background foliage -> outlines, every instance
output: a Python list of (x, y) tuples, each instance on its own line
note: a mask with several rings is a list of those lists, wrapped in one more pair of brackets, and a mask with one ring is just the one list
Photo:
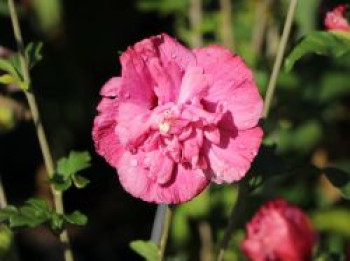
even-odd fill
[[(118, 53), (131, 44), (150, 35), (166, 32), (177, 37), (188, 45), (217, 43), (229, 45), (235, 52), (242, 56), (253, 69), (260, 91), (264, 96), (289, 1), (267, 0), (232, 0), (231, 21), (228, 26), (219, 2), (215, 0), (203, 0), (200, 18), (194, 18), (191, 12), (192, 0), (147, 0), (121, 1), (103, 0), (97, 1), (23, 0), (19, 3), (25, 42), (44, 40), (43, 58), (33, 71), (33, 83), (55, 158), (62, 158), (71, 148), (91, 151), (92, 167), (84, 171), (83, 175), (60, 171), (66, 182), (76, 182), (73, 177), (88, 178), (91, 182), (84, 190), (70, 189), (66, 195), (67, 212), (77, 209), (89, 215), (89, 223), (85, 228), (71, 227), (71, 232), (74, 250), (80, 260), (141, 260), (128, 246), (130, 241), (138, 239), (148, 240), (155, 206), (134, 199), (122, 191), (113, 171), (94, 151), (90, 133), (100, 86), (110, 77), (119, 73)], [(253, 182), (263, 182), (263, 186), (257, 188), (247, 200), (248, 207), (240, 221), (227, 254), (227, 260), (245, 260), (237, 246), (244, 236), (244, 222), (250, 218), (262, 202), (277, 197), (283, 197), (307, 211), (319, 232), (319, 244), (315, 251), (325, 261), (330, 253), (346, 254), (350, 247), (350, 234), (349, 227), (350, 213), (349, 202), (342, 198), (349, 190), (349, 180), (341, 182), (341, 191), (335, 188), (339, 179), (331, 180), (341, 171), (350, 173), (350, 135), (350, 87), (349, 83), (350, 53), (338, 58), (314, 55), (308, 55), (297, 62), (291, 71), (282, 71), (278, 80), (277, 91), (268, 121), (263, 123), (266, 132), (263, 146), (249, 175), (258, 177)], [(39, 196), (50, 202), (47, 182), (44, 177), (40, 153), (32, 125), (25, 116), (24, 97), (15, 89), (2, 87), (0, 91), (1, 97), (15, 101), (17, 106), (0, 101), (0, 172), (10, 204), (19, 205), (29, 196)], [(223, 233), (231, 207), (236, 200), (237, 192), (235, 186), (218, 187), (213, 185), (192, 202), (176, 207), (167, 256), (168, 260), (210, 260)], [(336, 5), (337, 1), (308, 0), (300, 1), (287, 52), (291, 51), (301, 38), (317, 30), (323, 30), (322, 19), (326, 11)], [(15, 233), (22, 260), (55, 260), (58, 243), (45, 227)], [(5, 1), (0, 0), (0, 45), (11, 49), (15, 47)], [(0, 253), (6, 253), (12, 233), (0, 226)], [(232, 34), (231, 40), (227, 42), (227, 35), (226, 26)], [(24, 111), (18, 112), (18, 106), (22, 106)], [(335, 45), (331, 52), (340, 50)], [(64, 169), (64, 159), (60, 165)], [(329, 177), (333, 185), (324, 176)]]

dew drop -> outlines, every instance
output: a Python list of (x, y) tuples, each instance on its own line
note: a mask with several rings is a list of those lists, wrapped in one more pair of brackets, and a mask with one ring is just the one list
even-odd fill
[(242, 149), (246, 149), (247, 148), (243, 145), (238, 145), (238, 148), (244, 150)]
[(130, 94), (131, 93), (127, 92), (124, 94), (124, 98), (128, 99), (129, 97), (130, 99)]
[(171, 57), (172, 59), (176, 59), (177, 58), (176, 54), (172, 54)]

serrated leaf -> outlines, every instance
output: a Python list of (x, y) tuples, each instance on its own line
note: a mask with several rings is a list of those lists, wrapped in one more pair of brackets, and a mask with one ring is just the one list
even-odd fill
[(77, 175), (73, 175), (73, 179), (74, 185), (78, 188), (83, 188), (87, 186), (90, 182), (89, 180), (81, 176), (76, 174)]
[(150, 261), (158, 261), (159, 259), (159, 253), (157, 245), (152, 241), (135, 240), (137, 241), (132, 241), (130, 244), (130, 248), (140, 255), (141, 256), (145, 258), (145, 260)]
[(286, 59), (285, 63), (285, 67), (286, 71), (290, 71), (298, 60), (304, 56), (308, 54), (314, 53), (314, 54), (330, 56), (335, 57), (339, 57), (350, 51), (350, 33), (329, 32), (323, 31), (318, 31), (310, 33), (306, 36), (299, 42)]
[(62, 175), (66, 177), (72, 176), (74, 174), (80, 171), (89, 167), (91, 158), (89, 153), (86, 151), (80, 152), (72, 151), (67, 158), (62, 158), (58, 161), (57, 166), (57, 172)]
[(82, 213), (78, 211), (74, 211), (72, 214), (66, 215), (64, 217), (67, 222), (73, 224), (82, 226), (87, 224), (88, 220), (87, 216)]
[(334, 186), (338, 188), (341, 192), (342, 196), (346, 199), (350, 200), (350, 173), (348, 173), (342, 170), (337, 168), (330, 167), (325, 169), (324, 170), (325, 175), (332, 184)]

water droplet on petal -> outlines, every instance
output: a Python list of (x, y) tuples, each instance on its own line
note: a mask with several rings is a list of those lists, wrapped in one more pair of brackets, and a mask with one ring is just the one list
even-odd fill
[(238, 145), (238, 148), (244, 150), (242, 149), (246, 149), (247, 148), (243, 145)]
[(130, 99), (130, 94), (131, 93), (127, 92), (124, 94), (124, 98), (128, 99), (129, 97)]
[(177, 55), (176, 57), (176, 54), (172, 54), (171, 57), (172, 59), (176, 59)]

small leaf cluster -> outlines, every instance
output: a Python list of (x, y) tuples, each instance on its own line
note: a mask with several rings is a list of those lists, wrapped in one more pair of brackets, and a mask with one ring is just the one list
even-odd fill
[[(24, 80), (23, 74), (20, 63), (20, 54), (16, 53), (12, 55), (7, 59), (0, 58), (0, 70), (6, 72), (0, 76), (0, 83), (7, 85), (12, 84), (16, 85), (23, 90), (29, 90), (29, 83)], [(43, 44), (41, 43), (29, 43), (25, 49), (25, 53), (26, 57), (25, 58), (28, 64), (29, 69), (31, 69), (43, 58), (41, 53)]]
[(52, 183), (54, 187), (57, 191), (65, 191), (73, 185), (78, 188), (83, 188), (88, 185), (90, 181), (77, 173), (89, 167), (90, 167), (90, 162), (91, 158), (89, 152), (85, 151), (79, 152), (75, 151), (71, 151), (68, 157), (64, 157), (57, 161), (57, 169), (55, 175), (50, 179), (50, 183)]
[(64, 228), (67, 223), (78, 225), (85, 225), (87, 222), (87, 217), (83, 214), (78, 211), (74, 211), (72, 214), (66, 215), (58, 214), (50, 207), (47, 204), (44, 200), (36, 198), (31, 198), (25, 202), (22, 206), (16, 207), (11, 205), (4, 208), (0, 210), (0, 222), (7, 222), (10, 228), (32, 228), (43, 224), (47, 224), (51, 229), (54, 233), (60, 233)]

